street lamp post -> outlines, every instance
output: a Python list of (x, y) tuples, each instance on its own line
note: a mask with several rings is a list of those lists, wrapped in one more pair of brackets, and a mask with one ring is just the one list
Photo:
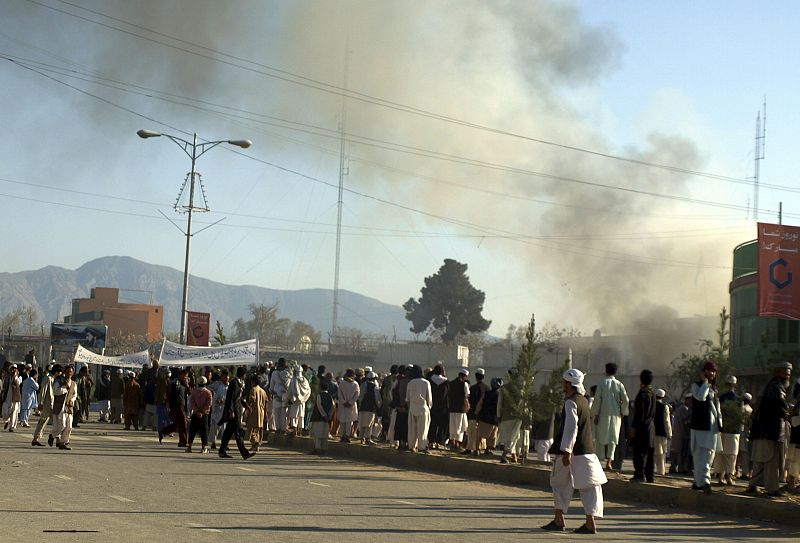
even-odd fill
[(191, 242), (192, 234), (192, 216), (194, 207), (195, 178), (197, 173), (195, 169), (196, 160), (206, 152), (220, 144), (225, 143), (247, 149), (253, 144), (250, 140), (223, 140), (197, 143), (197, 133), (194, 134), (191, 142), (178, 137), (149, 130), (142, 129), (137, 131), (137, 135), (144, 139), (163, 136), (168, 138), (180, 147), (191, 158), (190, 189), (186, 237), (185, 264), (183, 286), (181, 316), (180, 343), (185, 344), (187, 327), (187, 314), (188, 292)]

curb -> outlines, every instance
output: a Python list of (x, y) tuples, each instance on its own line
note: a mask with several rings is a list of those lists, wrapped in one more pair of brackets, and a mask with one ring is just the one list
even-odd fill
[[(704, 513), (756, 520), (800, 527), (800, 506), (784, 501), (771, 501), (764, 497), (715, 493), (711, 496), (690, 489), (652, 483), (648, 484), (611, 479), (603, 487), (604, 498), (617, 502), (641, 504), (682, 510), (689, 513)], [(415, 454), (378, 447), (363, 446), (355, 443), (346, 444), (330, 441), (327, 456), (429, 472), (456, 477), (462, 479), (530, 487), (550, 492), (549, 480), (550, 470), (538, 461), (524, 466), (503, 464), (470, 458), (457, 458), (448, 456)], [(272, 435), (267, 446), (272, 448), (310, 451), (313, 447), (313, 440), (306, 437), (279, 435)]]

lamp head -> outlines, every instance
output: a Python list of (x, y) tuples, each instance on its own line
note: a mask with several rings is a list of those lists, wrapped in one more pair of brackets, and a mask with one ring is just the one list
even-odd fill
[(228, 140), (227, 144), (228, 143), (245, 149), (250, 147), (253, 143), (249, 140), (245, 139), (243, 140)]
[(137, 135), (141, 138), (145, 139), (153, 137), (158, 137), (162, 135), (161, 133), (155, 131), (143, 129), (141, 129), (137, 131)]

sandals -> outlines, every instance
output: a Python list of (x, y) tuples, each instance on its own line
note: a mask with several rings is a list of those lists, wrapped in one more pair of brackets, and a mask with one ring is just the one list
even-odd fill
[(565, 531), (565, 526), (562, 524), (558, 524), (554, 521), (556, 520), (552, 520), (547, 524), (541, 527), (541, 529), (549, 531)]
[(580, 534), (596, 534), (598, 529), (594, 528), (589, 528), (584, 522), (584, 524), (574, 531), (573, 533)]

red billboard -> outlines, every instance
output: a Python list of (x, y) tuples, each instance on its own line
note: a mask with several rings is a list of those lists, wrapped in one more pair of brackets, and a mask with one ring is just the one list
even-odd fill
[(210, 314), (206, 313), (187, 311), (187, 329), (186, 345), (195, 346), (208, 347), (210, 343)]
[(796, 275), (800, 270), (800, 227), (758, 223), (758, 272), (759, 316), (796, 320), (800, 320), (800, 276)]

